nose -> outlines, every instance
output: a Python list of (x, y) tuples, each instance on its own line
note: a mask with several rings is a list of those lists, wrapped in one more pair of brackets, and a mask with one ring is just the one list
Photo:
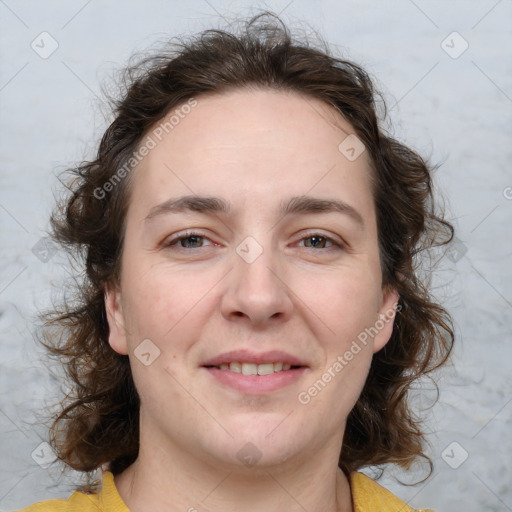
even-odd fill
[(234, 256), (234, 267), (227, 277), (226, 289), (222, 299), (221, 310), (224, 317), (229, 320), (246, 322), (254, 327), (265, 327), (268, 323), (288, 321), (294, 306), (290, 295), (291, 291), (286, 283), (286, 279), (280, 266), (278, 257), (265, 250), (255, 261), (249, 262), (236, 254)]

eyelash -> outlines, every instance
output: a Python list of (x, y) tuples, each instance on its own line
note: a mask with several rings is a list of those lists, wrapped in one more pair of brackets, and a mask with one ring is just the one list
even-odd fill
[[(338, 242), (331, 237), (317, 232), (312, 232), (302, 237), (300, 240), (301, 241), (317, 237), (323, 239), (327, 243), (333, 244), (329, 247), (325, 248), (320, 248), (326, 250), (332, 250), (339, 249), (341, 250), (346, 248), (345, 244)], [(194, 237), (209, 240), (208, 238), (200, 233), (194, 231), (190, 231), (181, 235), (170, 240), (164, 244), (166, 248), (169, 247), (174, 247), (178, 244), (183, 240)], [(178, 247), (178, 249), (190, 250), (191, 249), (199, 249), (203, 246), (195, 248)], [(303, 248), (311, 249), (307, 247)]]

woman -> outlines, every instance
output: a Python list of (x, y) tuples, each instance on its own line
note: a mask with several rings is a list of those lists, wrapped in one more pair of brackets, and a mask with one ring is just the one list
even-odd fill
[(453, 228), (434, 211), (430, 169), (421, 157), (379, 129), (372, 83), (362, 68), (293, 39), (277, 17), (266, 14), (250, 20), (243, 36), (209, 30), (172, 52), (157, 55), (128, 70), (128, 86), (94, 160), (76, 169), (71, 196), (52, 219), (57, 240), (84, 257), (86, 276), (78, 302), (52, 318), (45, 345), (66, 365), (73, 391), (52, 428), (52, 444), (60, 459), (81, 472), (103, 467), (102, 487), (94, 494), (77, 491), (70, 499), (42, 502), (25, 510), (179, 511), (232, 510), (404, 511), (413, 509), (357, 470), (391, 462), (407, 468), (423, 454), (421, 425), (408, 407), (407, 392), (412, 382), (445, 363), (454, 337), (448, 312), (432, 301), (418, 276), (420, 253), (450, 241)]

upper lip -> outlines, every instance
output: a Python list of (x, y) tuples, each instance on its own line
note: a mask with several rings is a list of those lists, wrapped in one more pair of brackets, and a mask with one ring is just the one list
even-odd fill
[(276, 350), (258, 353), (247, 350), (236, 350), (221, 354), (204, 362), (201, 366), (219, 366), (222, 364), (228, 364), (233, 362), (246, 363), (261, 364), (275, 362), (281, 362), (284, 364), (289, 364), (292, 366), (308, 366), (298, 358), (283, 351)]

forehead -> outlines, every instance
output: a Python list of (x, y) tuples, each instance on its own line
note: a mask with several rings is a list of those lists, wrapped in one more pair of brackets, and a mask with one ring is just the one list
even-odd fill
[(274, 198), (278, 201), (285, 199), (285, 195), (298, 196), (313, 192), (324, 197), (341, 194), (370, 197), (369, 165), (365, 151), (355, 160), (348, 159), (340, 149), (340, 145), (355, 129), (331, 106), (319, 100), (295, 92), (264, 89), (237, 89), (226, 93), (203, 95), (196, 98), (196, 104), (189, 108), (176, 107), (149, 131), (142, 143), (151, 138), (153, 147), (139, 164), (134, 176), (132, 194), (136, 204), (157, 203), (169, 199), (169, 195), (195, 194), (225, 196), (246, 205), (254, 198), (266, 202)]
[[(266, 148), (272, 147), (284, 152), (292, 150), (302, 158), (320, 153), (327, 155), (337, 151), (338, 143), (354, 131), (351, 125), (331, 106), (319, 100), (294, 91), (255, 88), (233, 89), (227, 92), (202, 95), (196, 99), (196, 106), (187, 109), (182, 105), (169, 112), (167, 119), (171, 118), (174, 124), (170, 126), (160, 122), (151, 130), (159, 138), (183, 150), (181, 156), (194, 155), (187, 150), (195, 149), (200, 143), (202, 149), (221, 152), (230, 147), (251, 146), (260, 145)], [(299, 139), (303, 145), (291, 147)], [(159, 151), (154, 151), (153, 156), (158, 156)]]

